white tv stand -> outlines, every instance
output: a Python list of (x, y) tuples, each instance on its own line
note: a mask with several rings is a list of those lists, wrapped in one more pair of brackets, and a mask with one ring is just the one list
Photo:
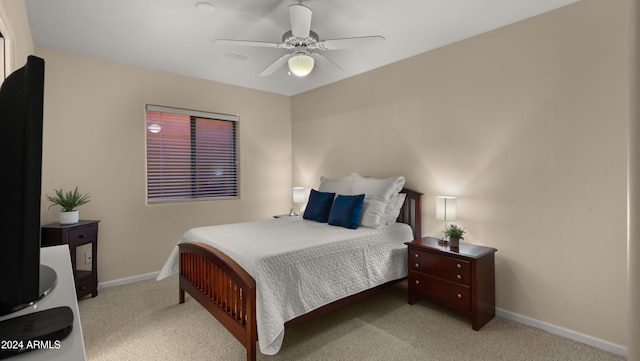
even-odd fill
[(49, 294), (35, 304), (14, 313), (0, 317), (3, 320), (46, 309), (63, 306), (69, 306), (74, 314), (73, 328), (70, 334), (62, 340), (58, 349), (42, 349), (29, 351), (9, 358), (9, 361), (85, 361), (86, 357), (75, 289), (75, 285), (71, 265), (68, 245), (56, 246), (41, 248), (41, 263), (50, 267), (57, 273), (57, 284)]

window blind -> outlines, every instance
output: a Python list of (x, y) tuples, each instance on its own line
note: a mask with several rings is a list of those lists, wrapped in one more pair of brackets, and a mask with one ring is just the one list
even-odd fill
[(149, 202), (207, 198), (238, 197), (237, 124), (237, 116), (147, 105), (146, 111), (147, 159), (147, 198)]

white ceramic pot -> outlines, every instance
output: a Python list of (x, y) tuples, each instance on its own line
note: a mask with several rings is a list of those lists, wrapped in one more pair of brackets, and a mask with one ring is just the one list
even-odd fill
[(65, 212), (61, 211), (59, 215), (59, 223), (62, 224), (71, 224), (78, 223), (79, 219), (79, 213), (78, 209), (73, 211)]

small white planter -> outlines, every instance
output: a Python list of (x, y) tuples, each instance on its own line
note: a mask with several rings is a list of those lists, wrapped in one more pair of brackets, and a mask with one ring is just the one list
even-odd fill
[(79, 219), (79, 213), (78, 209), (73, 211), (65, 212), (61, 211), (59, 215), (59, 223), (62, 224), (71, 224), (78, 223)]

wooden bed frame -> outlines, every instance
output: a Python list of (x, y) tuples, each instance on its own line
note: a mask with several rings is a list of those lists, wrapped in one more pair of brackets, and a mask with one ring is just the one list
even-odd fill
[[(247, 361), (256, 361), (257, 336), (256, 319), (256, 282), (245, 270), (232, 259), (217, 249), (208, 245), (196, 242), (179, 244), (179, 303), (185, 303), (185, 291), (189, 294), (215, 317), (247, 350)], [(398, 221), (412, 226), (414, 239), (421, 237), (421, 193), (405, 188), (401, 192), (407, 194)], [(284, 326), (291, 326), (315, 317), (379, 291), (383, 288), (401, 280), (395, 280), (326, 305), (286, 322)]]

